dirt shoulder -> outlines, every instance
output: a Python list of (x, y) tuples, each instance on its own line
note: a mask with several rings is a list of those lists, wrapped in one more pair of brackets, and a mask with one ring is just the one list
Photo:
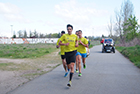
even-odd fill
[(61, 64), (61, 60), (59, 55), (58, 54), (59, 50), (57, 50), (57, 51), (47, 55), (43, 56), (39, 58), (31, 59), (10, 59), (0, 58), (0, 76), (1, 74), (0, 81), (0, 94), (5, 94), (10, 91), (18, 87), (19, 86), (20, 86), (35, 78), (36, 77), (37, 77), (50, 71), (56, 67)]

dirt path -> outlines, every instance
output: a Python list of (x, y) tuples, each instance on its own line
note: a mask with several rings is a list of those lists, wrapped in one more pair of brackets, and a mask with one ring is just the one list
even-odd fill
[(0, 58), (0, 76), (1, 74), (0, 79), (0, 94), (5, 94), (9, 91), (12, 90), (25, 83), (40, 75), (41, 75), (50, 71), (57, 66), (61, 64), (60, 57), (58, 54), (59, 51), (55, 52), (54, 52), (50, 54), (43, 56), (39, 58), (33, 59), (10, 59)]

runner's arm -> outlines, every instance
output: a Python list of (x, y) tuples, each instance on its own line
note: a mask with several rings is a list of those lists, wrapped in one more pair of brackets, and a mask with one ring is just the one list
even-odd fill
[(59, 42), (56, 46), (56, 48), (59, 48), (60, 47)]
[(56, 48), (59, 48), (60, 46), (61, 45), (56, 45)]
[(86, 46), (88, 49), (88, 44), (84, 44), (83, 42), (79, 41), (81, 45), (82, 44), (85, 48)]
[(60, 40), (59, 38), (56, 44), (56, 48), (59, 48), (61, 46), (59, 44)]
[(76, 43), (75, 47), (76, 47), (80, 46), (78, 44), (78, 40), (76, 40)]
[(68, 46), (70, 44), (68, 43), (62, 43), (62, 40), (61, 42), (60, 40), (59, 45), (63, 45)]

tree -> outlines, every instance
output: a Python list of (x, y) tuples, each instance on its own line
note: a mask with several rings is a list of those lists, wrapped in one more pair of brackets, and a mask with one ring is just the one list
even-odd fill
[(16, 35), (14, 30), (14, 33), (13, 38), (16, 38)]
[(57, 39), (58, 38), (62, 37), (61, 36), (61, 33), (59, 31)]
[(40, 38), (44, 38), (45, 37), (43, 33), (42, 35), (41, 32), (39, 36)]
[(102, 38), (98, 36), (93, 39), (95, 40), (101, 40)]
[(51, 38), (51, 34), (52, 36), (51, 32), (48, 36), (48, 38)]
[(53, 33), (51, 36), (51, 38), (58, 38), (58, 33)]
[(27, 33), (25, 29), (24, 32), (24, 38), (27, 38)]
[(130, 16), (133, 15), (133, 9), (134, 11), (133, 4), (128, 0), (126, 1), (123, 3), (122, 3), (120, 11), (115, 11), (116, 19), (116, 24), (114, 28), (114, 29), (116, 32), (116, 34), (120, 36), (120, 39), (122, 43), (123, 43), (126, 36), (126, 35), (129, 31), (126, 30), (127, 27), (124, 25), (127, 21)]
[(29, 37), (31, 38), (32, 36), (32, 32), (30, 31)]
[(129, 31), (128, 32), (126, 28), (128, 27), (126, 26), (125, 25), (125, 24), (131, 15), (133, 15), (133, 12), (134, 10), (132, 2), (131, 2), (128, 0), (126, 1), (122, 4), (121, 10), (121, 14), (123, 23), (122, 25), (123, 29), (123, 34), (126, 35)]
[(116, 17), (116, 23), (114, 27), (115, 32), (116, 30), (116, 35), (120, 35), (119, 36), (121, 40), (122, 43), (123, 41), (123, 37), (122, 24), (122, 20), (121, 16), (119, 12), (115, 11)]
[(35, 35), (32, 35), (36, 38), (38, 38), (38, 34), (36, 30), (34, 30), (33, 34)]
[(112, 18), (110, 16), (110, 23), (108, 25), (109, 33), (111, 34), (109, 34), (111, 38), (112, 36), (113, 27), (112, 22)]
[(19, 30), (18, 32), (19, 38), (23, 38), (23, 34), (22, 30)]
[(138, 36), (138, 31), (139, 33), (138, 29), (139, 29), (138, 21), (135, 16), (133, 18), (132, 14), (129, 19), (128, 19), (126, 23), (124, 23), (124, 26), (127, 28), (124, 28), (124, 31), (128, 31), (126, 35), (126, 38), (128, 41), (133, 39)]
[(90, 40), (94, 40), (94, 36), (88, 36), (89, 41)]

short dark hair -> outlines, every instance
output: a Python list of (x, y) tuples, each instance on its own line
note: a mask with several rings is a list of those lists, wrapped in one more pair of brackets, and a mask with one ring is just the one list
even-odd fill
[(82, 34), (82, 30), (77, 30), (80, 31)]
[(84, 37), (87, 39), (87, 36)]
[(67, 28), (70, 27), (73, 29), (73, 26), (69, 24), (68, 23)]
[(61, 34), (65, 34), (65, 31), (61, 31)]
[(76, 33), (80, 31), (76, 31), (75, 33)]

